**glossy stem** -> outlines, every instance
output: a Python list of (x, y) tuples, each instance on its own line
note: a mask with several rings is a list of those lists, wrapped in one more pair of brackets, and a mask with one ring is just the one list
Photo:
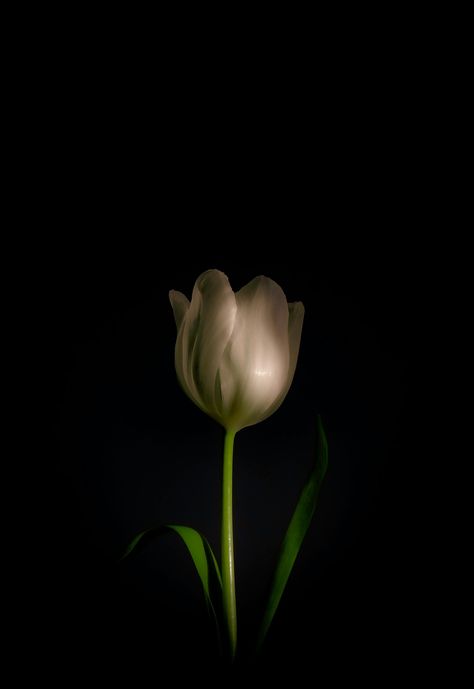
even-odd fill
[(229, 641), (230, 656), (233, 661), (235, 656), (237, 643), (237, 620), (235, 586), (233, 528), (232, 485), (233, 461), (233, 452), (235, 432), (227, 431), (225, 436), (224, 449), (223, 474), (222, 509), (221, 556), (221, 566), (223, 589), (223, 604), (224, 614)]

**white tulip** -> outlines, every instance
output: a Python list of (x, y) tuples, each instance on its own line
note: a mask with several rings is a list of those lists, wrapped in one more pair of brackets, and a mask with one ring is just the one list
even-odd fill
[(257, 277), (235, 294), (225, 274), (217, 270), (207, 270), (196, 280), (191, 302), (182, 293), (172, 290), (169, 294), (178, 331), (175, 352), (175, 363), (178, 379), (186, 394), (204, 411), (220, 423), (229, 432), (235, 433), (243, 428), (260, 422), (276, 411), (283, 401), (290, 387), (295, 371), (300, 344), (304, 307), (301, 302), (288, 303), (284, 293), (277, 283), (264, 276)]

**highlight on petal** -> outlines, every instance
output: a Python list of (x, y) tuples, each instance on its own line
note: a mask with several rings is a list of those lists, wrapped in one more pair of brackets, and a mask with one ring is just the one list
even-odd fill
[(235, 295), (238, 309), (234, 331), (220, 372), (223, 402), (226, 413), (236, 430), (259, 422), (266, 411), (279, 395), (287, 380), (289, 363), (288, 322), (288, 304), (282, 289), (271, 279), (261, 276), (253, 280)]
[(289, 312), (288, 337), (289, 341), (289, 362), (288, 375), (286, 383), (283, 387), (280, 394), (273, 403), (267, 410), (260, 420), (262, 421), (271, 415), (280, 407), (286, 396), (292, 383), (296, 367), (299, 352), (303, 322), (305, 310), (302, 302), (296, 302), (288, 304)]

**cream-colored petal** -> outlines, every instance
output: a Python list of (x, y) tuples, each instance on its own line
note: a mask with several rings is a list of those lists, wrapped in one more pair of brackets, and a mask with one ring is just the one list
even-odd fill
[(201, 303), (201, 297), (199, 291), (195, 287), (191, 303), (182, 293), (173, 290), (170, 291), (169, 295), (178, 331), (175, 348), (175, 367), (179, 383), (189, 398), (205, 411), (204, 405), (198, 390), (195, 385), (192, 373), (192, 358), (199, 322)]
[(237, 314), (234, 330), (220, 369), (220, 376), (224, 415), (235, 430), (257, 423), (280, 395), (283, 387), (287, 384), (290, 356), (288, 334), (288, 321), (289, 317), (287, 300), (282, 290), (272, 279), (261, 276), (253, 280), (236, 294), (237, 306)]
[(183, 335), (185, 330), (181, 327), (177, 337), (175, 349), (175, 368), (179, 383), (184, 391), (192, 401), (202, 408), (202, 403), (193, 381), (188, 374), (188, 365), (184, 353), (186, 350), (186, 344)]
[(289, 304), (289, 324), (288, 333), (289, 337), (290, 357), (289, 378), (288, 387), (290, 386), (295, 372), (300, 346), (303, 322), (305, 313), (305, 309), (302, 302), (294, 302)]
[(177, 329), (178, 331), (186, 313), (189, 309), (190, 303), (186, 296), (182, 293), (172, 289), (169, 293), (169, 297), (173, 311)]
[(209, 270), (202, 274), (196, 282), (193, 300), (199, 295), (200, 305), (198, 322), (191, 360), (191, 373), (196, 387), (205, 407), (212, 416), (222, 422), (221, 416), (222, 410), (218, 372), (223, 353), (230, 339), (234, 326), (237, 308), (235, 295), (225, 274), (217, 270)]
[(299, 352), (305, 310), (302, 302), (295, 302), (288, 304), (289, 312), (289, 322), (288, 327), (289, 349), (290, 353), (288, 375), (287, 381), (280, 394), (273, 403), (267, 410), (260, 420), (264, 420), (274, 413), (280, 406), (284, 400), (291, 386), (296, 368)]

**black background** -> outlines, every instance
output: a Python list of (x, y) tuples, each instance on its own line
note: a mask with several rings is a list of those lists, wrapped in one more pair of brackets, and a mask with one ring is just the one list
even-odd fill
[(218, 230), (211, 240), (197, 228), (191, 241), (177, 229), (149, 245), (129, 242), (69, 247), (69, 257), (44, 277), (49, 287), (43, 318), (48, 345), (43, 362), (47, 380), (42, 404), (47, 413), (47, 483), (38, 517), (42, 540), (40, 588), (52, 626), (51, 647), (78, 667), (99, 662), (106, 672), (147, 667), (156, 662), (179, 671), (184, 654), (206, 664), (215, 661), (215, 642), (197, 577), (183, 544), (169, 534), (120, 566), (116, 560), (135, 533), (153, 524), (180, 523), (200, 529), (219, 553), (220, 472), (223, 430), (189, 402), (176, 381), (173, 359), (175, 327), (167, 291), (174, 287), (190, 295), (196, 276), (211, 266), (224, 270), (237, 290), (258, 273), (270, 276), (281, 284), (289, 300), (303, 300), (306, 310), (300, 355), (295, 380), (284, 404), (270, 419), (237, 435), (235, 455), (235, 546), (241, 661), (248, 659), (278, 548), (315, 454), (315, 416), (320, 412), (329, 438), (329, 467), (317, 510), (270, 632), (260, 667), (295, 665), (303, 672), (317, 649), (328, 672), (337, 672), (340, 653), (364, 669), (373, 656), (395, 668), (400, 646), (409, 654), (412, 629), (400, 636), (400, 624), (415, 623), (425, 593), (420, 572), (419, 495), (413, 481), (425, 471), (423, 455), (417, 453), (420, 414), (412, 366), (420, 294), (409, 262), (382, 255), (317, 240), (323, 235), (316, 229), (306, 234), (290, 229), (290, 217), (277, 230), (241, 232), (236, 222)]
[(62, 666), (67, 678), (94, 669), (97, 678), (173, 670), (178, 678), (189, 669), (215, 666), (215, 643), (199, 583), (184, 546), (170, 534), (119, 566), (118, 557), (135, 532), (153, 524), (182, 523), (203, 531), (218, 554), (222, 430), (187, 399), (175, 378), (173, 354), (176, 331), (167, 292), (176, 288), (190, 296), (195, 279), (208, 267), (224, 270), (236, 291), (259, 273), (278, 281), (290, 301), (302, 300), (307, 308), (295, 381), (282, 407), (268, 420), (237, 435), (235, 455), (235, 547), (241, 662), (246, 666), (278, 548), (314, 456), (316, 414), (321, 413), (329, 441), (329, 467), (315, 517), (295, 566), (258, 665), (264, 672), (292, 667), (301, 675), (315, 667), (334, 676), (347, 671), (391, 677), (421, 652), (416, 637), (426, 625), (428, 591), (425, 496), (419, 486), (428, 473), (423, 431), (427, 415), (420, 395), (426, 354), (421, 339), (434, 302), (431, 245), (416, 233), (425, 226), (424, 210), (434, 203), (425, 166), (435, 157), (415, 75), (401, 85), (388, 61), (377, 71), (370, 57), (371, 73), (345, 65), (338, 82), (321, 69), (315, 93), (293, 75), (285, 75), (285, 102), (279, 81), (254, 89), (240, 102), (230, 82), (220, 82), (219, 108), (208, 107), (216, 85), (199, 83), (190, 64), (187, 82), (163, 78), (153, 93), (135, 72), (96, 73), (81, 87), (81, 65), (68, 64), (67, 78), (55, 80), (52, 96), (43, 88), (39, 99), (48, 112), (31, 149), (37, 189), (28, 202), (44, 230), (30, 241), (29, 295), (35, 311), (26, 329), (34, 347), (35, 376), (31, 401), (39, 430), (32, 438), (37, 451), (25, 460), (33, 517), (26, 520), (38, 552), (27, 549), (21, 586), (34, 592), (21, 636), (47, 669)]

